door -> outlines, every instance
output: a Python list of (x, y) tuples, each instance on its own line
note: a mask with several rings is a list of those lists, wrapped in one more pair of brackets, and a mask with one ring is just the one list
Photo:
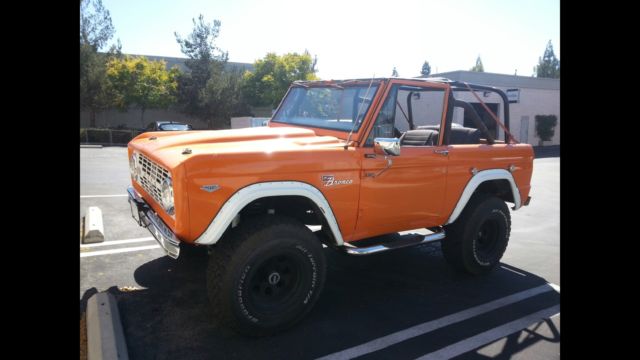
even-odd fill
[[(361, 186), (358, 218), (354, 239), (360, 239), (377, 235), (438, 225), (442, 222), (442, 211), (445, 189), (448, 159), (447, 147), (442, 145), (443, 138), (439, 131), (445, 120), (446, 101), (448, 93), (446, 84), (428, 84), (397, 80), (391, 87), (362, 150)], [(383, 156), (374, 154), (373, 141), (376, 137), (402, 138), (400, 156)], [(408, 141), (409, 137), (401, 137), (408, 132), (412, 135), (429, 135), (431, 140), (419, 145), (414, 141)]]
[(523, 116), (521, 117), (520, 130), (520, 136), (519, 141), (522, 143), (528, 143), (528, 138), (529, 120), (529, 116)]

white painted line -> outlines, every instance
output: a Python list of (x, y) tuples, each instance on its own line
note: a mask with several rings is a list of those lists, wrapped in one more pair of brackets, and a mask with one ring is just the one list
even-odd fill
[(552, 283), (549, 283), (549, 284), (556, 292), (560, 293), (560, 286)]
[(129, 195), (127, 194), (122, 194), (118, 195), (81, 195), (80, 198), (94, 198), (111, 197), (125, 197)]
[(525, 274), (514, 270), (506, 267), (504, 266), (500, 266), (502, 269), (512, 272), (521, 276), (526, 277), (526, 275)]
[(151, 237), (146, 237), (142, 238), (139, 238), (123, 240), (108, 241), (102, 242), (104, 243), (92, 244), (82, 244), (81, 243), (80, 248), (91, 248), (103, 246), (118, 245), (125, 244), (155, 240), (155, 238)]
[(546, 284), (541, 286), (527, 290), (514, 294), (477, 306), (434, 320), (417, 325), (373, 340), (366, 343), (331, 354), (318, 359), (326, 360), (345, 359), (349, 359), (361, 356), (376, 351), (380, 350), (411, 338), (419, 336), (455, 323), (460, 322), (502, 307), (554, 289), (551, 284)]
[(559, 313), (560, 309), (559, 304), (537, 312), (519, 319), (497, 327), (479, 334), (418, 358), (417, 360), (430, 360), (449, 359), (465, 353), (481, 346), (487, 344), (521, 330), (543, 319), (549, 318)]
[(120, 253), (136, 251), (147, 250), (151, 249), (160, 248), (160, 245), (148, 245), (150, 246), (145, 246), (125, 248), (109, 250), (105, 250), (79, 253), (81, 258), (86, 257), (98, 256), (105, 255)]

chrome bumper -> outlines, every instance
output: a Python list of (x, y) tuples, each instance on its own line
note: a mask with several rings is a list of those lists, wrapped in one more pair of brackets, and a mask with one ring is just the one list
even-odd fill
[(175, 259), (179, 257), (180, 249), (179, 245), (180, 241), (170, 229), (157, 215), (151, 207), (146, 203), (144, 199), (140, 197), (133, 187), (128, 187), (128, 200), (130, 204), (131, 212), (132, 216), (139, 226), (146, 227), (160, 245), (165, 251), (167, 255)]

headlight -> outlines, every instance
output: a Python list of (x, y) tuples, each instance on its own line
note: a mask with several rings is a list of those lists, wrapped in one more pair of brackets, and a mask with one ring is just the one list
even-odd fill
[(131, 176), (134, 180), (139, 181), (138, 160), (137, 154), (134, 152), (130, 158), (129, 160), (130, 172)]
[(170, 177), (167, 177), (163, 182), (162, 187), (162, 191), (161, 204), (165, 211), (170, 215), (174, 215), (174, 200), (172, 182)]

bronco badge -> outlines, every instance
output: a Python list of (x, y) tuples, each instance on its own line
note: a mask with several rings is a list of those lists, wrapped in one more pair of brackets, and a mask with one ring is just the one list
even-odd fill
[(353, 180), (351, 179), (336, 180), (334, 176), (335, 175), (323, 175), (321, 178), (323, 183), (325, 187), (336, 185), (341, 185), (352, 184)]
[(214, 184), (210, 185), (205, 185), (201, 187), (201, 189), (210, 193), (219, 189), (220, 187), (217, 185)]

